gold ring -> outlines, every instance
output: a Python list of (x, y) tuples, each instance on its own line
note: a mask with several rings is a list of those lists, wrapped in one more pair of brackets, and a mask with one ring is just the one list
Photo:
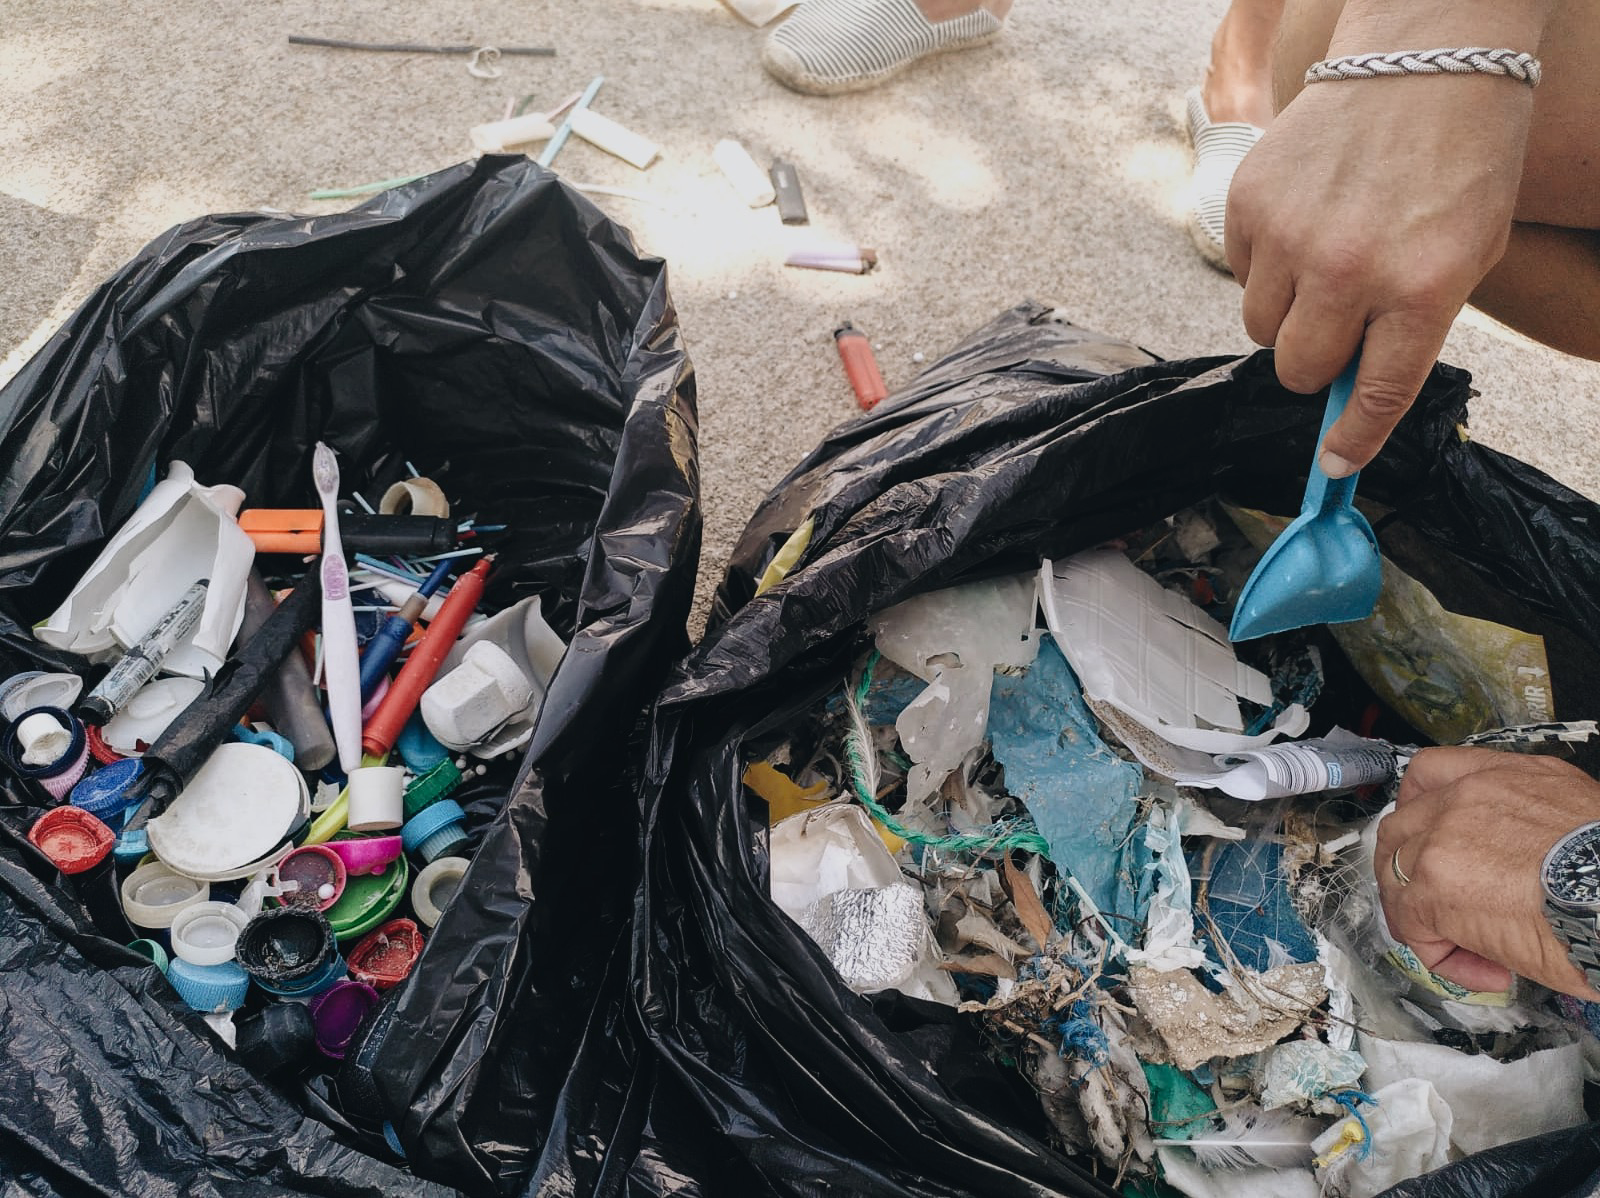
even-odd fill
[(1400, 863), (1400, 848), (1397, 847), (1391, 859), (1391, 868), (1394, 876), (1402, 886), (1408, 886), (1411, 882), (1411, 880), (1402, 869)]

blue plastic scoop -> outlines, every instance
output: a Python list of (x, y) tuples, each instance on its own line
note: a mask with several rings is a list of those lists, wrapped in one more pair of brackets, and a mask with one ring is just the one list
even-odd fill
[(1229, 632), (1230, 641), (1244, 641), (1311, 625), (1357, 621), (1372, 614), (1382, 586), (1382, 565), (1376, 537), (1368, 521), (1352, 504), (1359, 473), (1337, 480), (1330, 479), (1318, 465), (1323, 439), (1345, 408), (1352, 392), (1359, 361), (1359, 353), (1330, 388), (1324, 419), (1314, 455), (1300, 515), (1270, 545), (1241, 591)]

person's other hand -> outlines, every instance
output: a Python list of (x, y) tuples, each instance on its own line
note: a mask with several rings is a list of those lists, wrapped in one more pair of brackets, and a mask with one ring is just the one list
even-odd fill
[[(1396, 807), (1379, 825), (1374, 868), (1391, 936), (1409, 946), (1428, 969), (1471, 990), (1504, 991), (1513, 972), (1562, 992), (1599, 1000), (1552, 931), (1544, 913), (1540, 872), (1545, 854), (1566, 832), (1600, 818), (1600, 783), (1570, 764), (1551, 758), (1463, 748), (1436, 748), (1417, 753), (1403, 778)], [(1391, 868), (1398, 849), (1400, 868), (1411, 880), (1402, 886)]]
[(1309, 86), (1282, 111), (1236, 172), (1229, 194), (1225, 239), (1231, 267), (1244, 288), (1243, 313), (1247, 333), (1260, 344), (1275, 347), (1278, 378), (1290, 390), (1310, 394), (1331, 383), (1360, 348), (1362, 360), (1351, 403), (1325, 440), (1321, 465), (1331, 477), (1344, 477), (1370, 462), (1421, 389), (1457, 313), (1506, 248), (1532, 112), (1531, 89), (1500, 78), (1452, 75), (1321, 83)]

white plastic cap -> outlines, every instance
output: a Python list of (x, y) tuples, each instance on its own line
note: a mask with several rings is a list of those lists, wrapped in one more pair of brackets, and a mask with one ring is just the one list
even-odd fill
[(170, 937), (173, 952), (182, 959), (199, 966), (219, 965), (234, 959), (239, 935), (249, 921), (243, 910), (232, 904), (214, 901), (201, 901), (185, 907), (176, 915), (171, 924)]

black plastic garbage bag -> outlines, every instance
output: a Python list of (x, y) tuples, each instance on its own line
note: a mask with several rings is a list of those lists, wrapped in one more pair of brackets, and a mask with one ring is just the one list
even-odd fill
[[(1022, 571), (1137, 529), (1218, 492), (1267, 510), (1296, 511), (1324, 403), (1279, 388), (1269, 356), (1168, 362), (1063, 323), (1049, 310), (1029, 303), (1004, 314), (870, 415), (838, 428), (764, 502), (736, 547), (708, 635), (674, 672), (658, 704), (644, 792), (645, 864), (628, 962), (597, 1009), (561, 1117), (529, 1193), (869, 1195), (1110, 1195), (1109, 1181), (1048, 1148), (1035, 1096), (985, 1072), (979, 1036), (945, 1010), (888, 993), (868, 1001), (842, 986), (821, 950), (769, 900), (764, 856), (766, 809), (740, 787), (745, 748), (837, 688), (866, 643), (865, 617), (912, 595), (982, 576)], [(1595, 710), (1594, 666), (1600, 661), (1600, 509), (1533, 469), (1464, 438), (1467, 375), (1441, 366), (1379, 461), (1362, 475), (1362, 493), (1395, 509), (1378, 531), (1388, 553), (1457, 611), (1496, 619), (1546, 635), (1555, 693), (1575, 716)], [(1483, 1155), (1506, 1163), (1532, 1152), (1588, 1152), (1578, 1178), (1592, 1169), (1593, 1133)], [(1490, 1183), (1518, 1169), (1487, 1164), (1457, 1188), (1425, 1191), (1480, 1196), (1533, 1193)], [(757, 596), (757, 582), (809, 521), (810, 538), (783, 580)]]
[(378, 1131), (387, 1116), (419, 1172), (468, 1190), (490, 1187), (470, 1148), (484, 1138), (513, 1163), (538, 1149), (610, 950), (624, 928), (633, 884), (636, 803), (621, 771), (630, 732), (670, 661), (682, 654), (700, 534), (693, 381), (659, 261), (638, 256), (625, 232), (550, 174), (520, 158), (487, 158), (389, 192), (345, 215), (300, 219), (249, 214), (200, 218), (159, 237), (98, 291), (0, 394), (0, 665), (8, 673), (49, 661), (27, 628), (50, 612), (171, 459), (188, 461), (202, 482), (236, 482), (254, 506), (311, 506), (309, 448), (319, 437), (339, 449), (346, 484), (375, 496), (415, 464), (485, 524), (507, 524), (488, 598), (498, 606), (535, 593), (571, 648), (554, 677), (515, 787), (472, 794), (475, 863), (416, 969), (357, 1047), (349, 1086), (283, 1095), (243, 1071), (149, 964), (120, 946), (111, 870), (62, 880), (22, 838), (39, 809), (9, 781), (0, 812), (0, 1128), (0, 1190), (70, 1194), (444, 1193), (406, 1174)]

